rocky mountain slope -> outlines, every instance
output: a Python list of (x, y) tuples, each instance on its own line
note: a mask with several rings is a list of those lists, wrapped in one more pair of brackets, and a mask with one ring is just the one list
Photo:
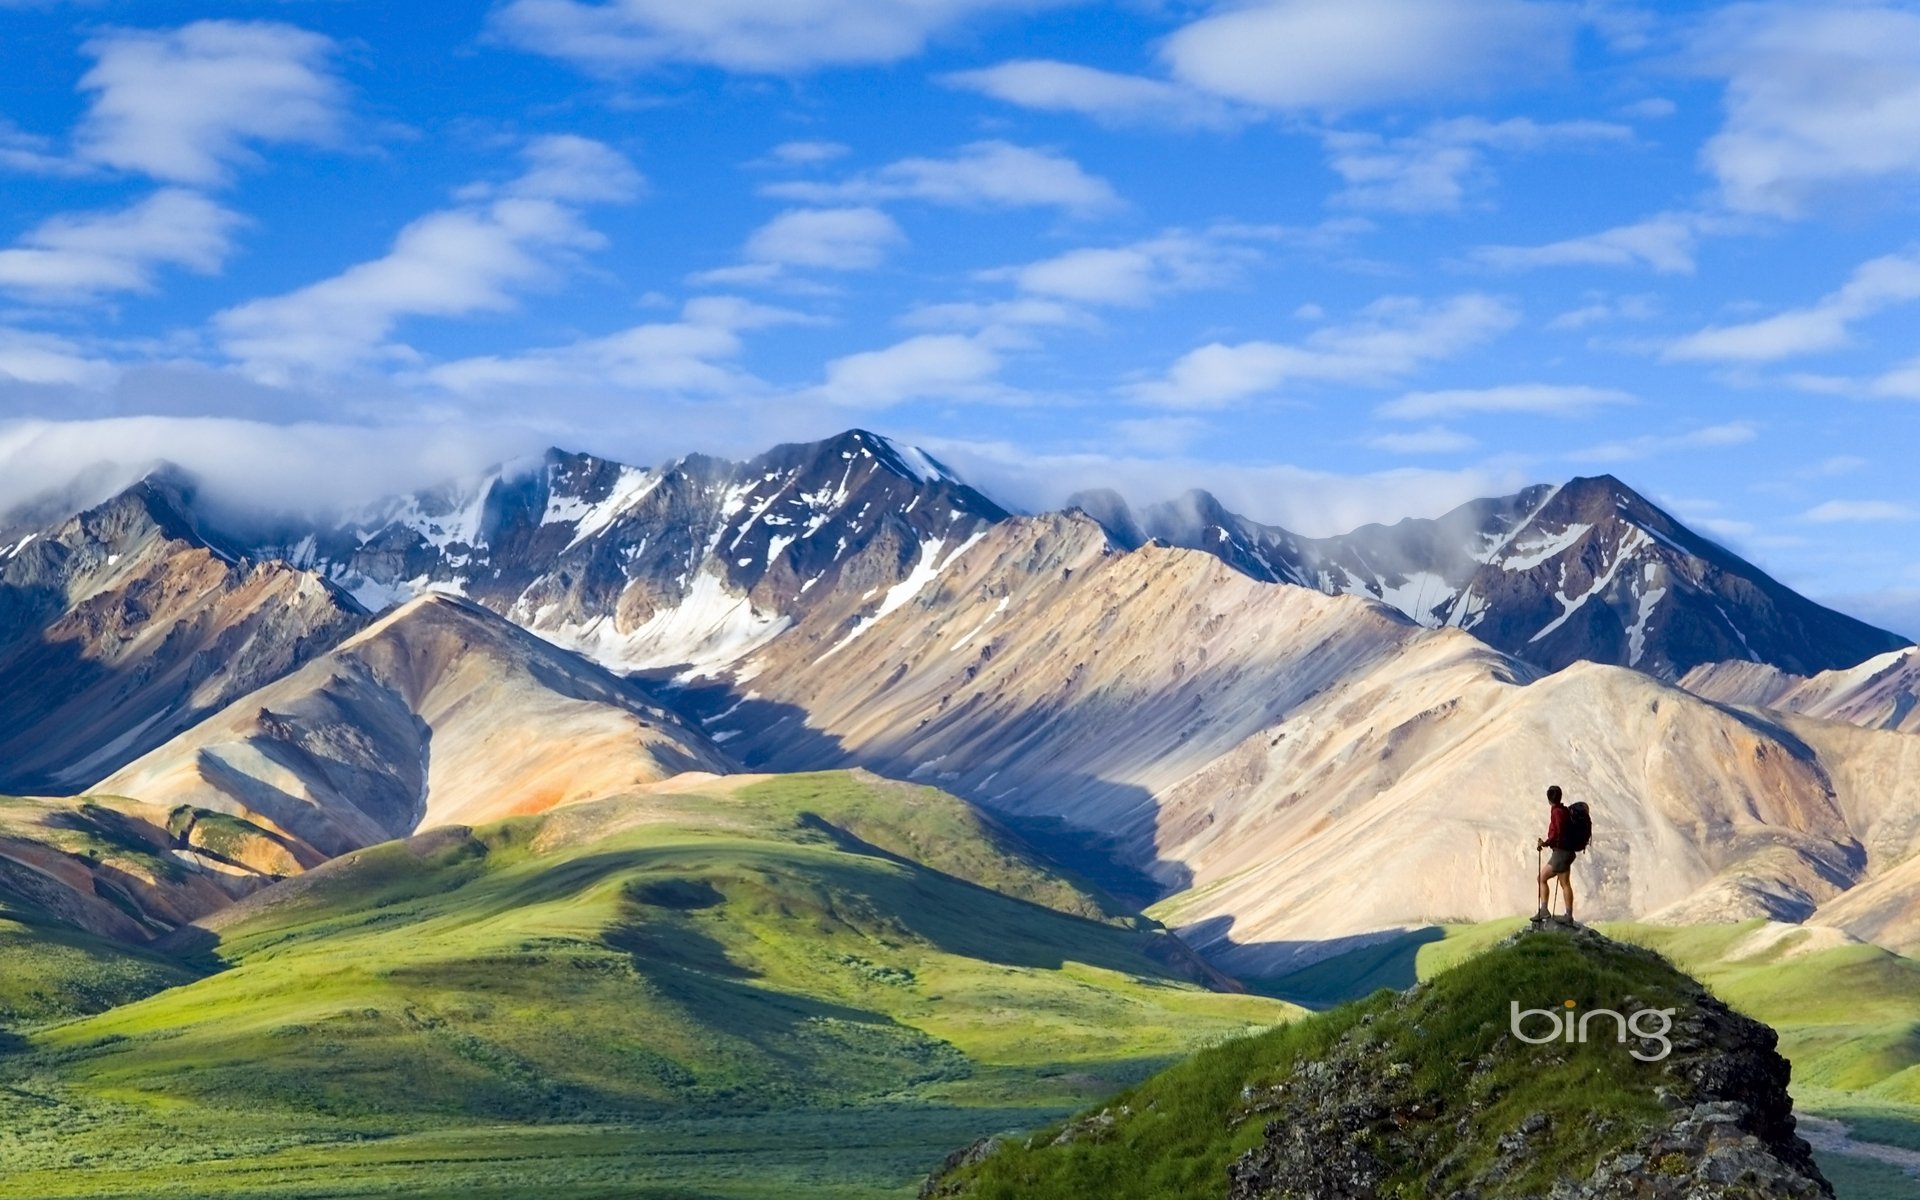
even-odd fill
[[(1237, 972), (1271, 974), (1345, 943), (1437, 917), (1486, 918), (1527, 907), (1543, 783), (1558, 780), (1595, 805), (1605, 834), (1582, 878), (1587, 915), (1800, 919), (1893, 869), (1916, 843), (1916, 829), (1884, 815), (1915, 801), (1896, 746), (1709, 702), (1661, 683), (1704, 654), (1802, 663), (1896, 640), (1799, 599), (1607, 477), (1470, 504), (1444, 517), (1313, 541), (1239, 520), (1202, 495), (1135, 514), (1110, 495), (1059, 513), (1015, 518), (912, 448), (859, 431), (733, 463), (691, 456), (651, 471), (554, 451), (537, 463), (384, 503), (336, 526), (199, 535), (192, 503), (151, 482), (113, 502), (164, 516), (184, 546), (243, 545), (270, 565), (202, 548), (223, 571), (298, 582), (360, 624), (346, 593), (395, 611), (336, 650), (270, 683), (241, 671), (215, 695), (226, 709), (113, 773), (101, 786), (157, 808), (225, 813), (265, 829), (299, 865), (432, 825), (480, 820), (632, 788), (684, 769), (861, 767), (943, 785), (1013, 818), (1071, 859), (1118, 861), (1191, 939)], [(126, 635), (173, 644), (178, 626), (135, 609)], [(645, 675), (687, 720), (602, 668)]]
[(482, 479), (382, 503), (331, 528), (284, 530), (254, 546), (254, 554), (317, 570), (376, 609), (431, 589), (463, 595), (546, 637), (620, 669), (680, 667), (714, 670), (779, 635), (804, 610), (874, 611), (886, 589), (930, 571), (1006, 512), (922, 452), (857, 429), (825, 442), (782, 446), (744, 463), (693, 455), (650, 470), (553, 450), (537, 464), (499, 469)]
[(1762, 663), (1732, 662), (1705, 664), (1689, 672), (1680, 680), (1682, 686), (1706, 698), (1726, 703), (1770, 708), (1868, 727), (1920, 734), (1920, 647), (1881, 654), (1851, 667), (1823, 672), (1810, 677), (1795, 675)]
[(1336, 538), (1306, 538), (1229, 513), (1213, 496), (1201, 491), (1133, 513), (1112, 493), (1081, 496), (1077, 501), (1128, 546), (1149, 538), (1206, 551), (1257, 578), (1380, 599), (1425, 625), (1463, 627), (1498, 649), (1551, 670), (1579, 660), (1629, 666), (1669, 680), (1702, 664), (1734, 659), (1762, 663), (1801, 674), (1841, 667), (1908, 645), (1907, 640), (1811, 603), (1719, 545), (1696, 534), (1612, 476), (1599, 476), (1468, 503), (1436, 519), (1367, 526)]
[(451, 596), (429, 594), (403, 604), (320, 658), (247, 696), (102, 781), (97, 790), (168, 808), (183, 805), (237, 816), (278, 832), (303, 851), (324, 858), (431, 827), (544, 811), (566, 802), (617, 795), (686, 771), (725, 772), (729, 762), (706, 738), (633, 684), (527, 633), (486, 609)]
[(1718, 921), (1758, 916), (1795, 920), (1904, 859), (1919, 843), (1920, 775), (1903, 769), (1911, 739), (1801, 720), (1789, 726), (1716, 706), (1636, 671), (1583, 663), (1548, 676), (1456, 629), (1427, 630), (1381, 604), (1258, 582), (1206, 554), (1149, 544), (1127, 553), (1088, 517), (1073, 513), (1003, 522), (895, 611), (852, 634), (803, 624), (748, 659), (749, 685), (707, 699), (713, 733), (749, 764), (860, 762), (886, 774), (928, 780), (1000, 809), (1101, 833), (1110, 852), (1153, 878), (1168, 899), (1154, 911), (1231, 972), (1273, 975), (1360, 937), (1436, 919), (1485, 919), (1530, 908), (1545, 783), (1559, 781), (1593, 806), (1603, 835), (1581, 872), (1584, 915)]
[[(1312, 1197), (1418, 1195), (1514, 1198), (1550, 1195), (1568, 1200), (1814, 1200), (1834, 1194), (1797, 1130), (1787, 1065), (1771, 1029), (1729, 1008), (1654, 953), (1585, 931), (1525, 933), (1402, 994), (1383, 993), (1262, 1036), (1210, 1049), (1077, 1118), (1027, 1137), (984, 1142), (956, 1155), (921, 1191), (925, 1198), (1103, 1195), (1119, 1200), (1307, 1200)], [(1509, 1004), (1581, 1014), (1609, 1008), (1586, 1039), (1547, 1040), (1545, 1014), (1530, 1017), (1535, 1045), (1510, 1035)], [(1659, 1009), (1671, 1022), (1641, 1016)]]
[(163, 473), (48, 528), (24, 528), (16, 521), (0, 550), (0, 791), (70, 793), (92, 784), (124, 763), (186, 729), (243, 693), (270, 682), (347, 637), (368, 619), (352, 600), (317, 576), (280, 562), (247, 560), (198, 526), (189, 483)]

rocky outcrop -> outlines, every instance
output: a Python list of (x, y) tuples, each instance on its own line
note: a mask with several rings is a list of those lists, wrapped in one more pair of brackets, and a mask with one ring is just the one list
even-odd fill
[[(1513, 1037), (1490, 1039), (1480, 1057), (1461, 1063), (1461, 1084), (1444, 1095), (1419, 1087), (1410, 1062), (1384, 1061), (1364, 1026), (1341, 1038), (1332, 1051), (1273, 1085), (1244, 1091), (1247, 1110), (1266, 1122), (1265, 1139), (1229, 1167), (1228, 1200), (1372, 1200), (1411, 1173), (1424, 1179), (1423, 1195), (1451, 1200), (1537, 1195), (1542, 1162), (1555, 1163), (1557, 1176), (1543, 1192), (1551, 1200), (1811, 1200), (1833, 1195), (1806, 1141), (1797, 1135), (1788, 1086), (1791, 1066), (1777, 1051), (1777, 1035), (1694, 985), (1668, 1036), (1672, 1051), (1639, 1082), (1660, 1110), (1650, 1119), (1626, 1108), (1583, 1110), (1579, 1088), (1618, 1085), (1569, 1076), (1567, 1101), (1554, 1112), (1532, 1111), (1489, 1140), (1489, 1114), (1513, 1085), (1516, 1058), (1539, 1057), (1524, 1070), (1552, 1070), (1559, 1059), (1553, 1046), (1542, 1057)], [(1566, 1146), (1573, 1121), (1617, 1144), (1576, 1176)], [(1584, 930), (1518, 935), (1571, 938), (1592, 953), (1647, 954)], [(1395, 1010), (1412, 1015), (1420, 1009), (1424, 984), (1401, 996)], [(1630, 1016), (1644, 1005), (1629, 996), (1621, 1009)]]

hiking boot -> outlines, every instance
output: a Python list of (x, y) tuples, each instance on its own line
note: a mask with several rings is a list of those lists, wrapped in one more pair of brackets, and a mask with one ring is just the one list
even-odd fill
[(1568, 928), (1577, 928), (1576, 923), (1571, 916), (1563, 916), (1556, 914), (1551, 919), (1558, 924)]
[(1538, 910), (1531, 918), (1531, 922), (1536, 925), (1541, 924), (1551, 919), (1551, 912), (1547, 906), (1542, 905)]

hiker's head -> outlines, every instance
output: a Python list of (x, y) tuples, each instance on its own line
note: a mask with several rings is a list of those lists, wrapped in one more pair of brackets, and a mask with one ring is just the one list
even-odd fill
[(1563, 795), (1562, 790), (1558, 785), (1552, 785), (1548, 787), (1546, 794), (1548, 801), (1552, 804), (1557, 805), (1561, 804)]

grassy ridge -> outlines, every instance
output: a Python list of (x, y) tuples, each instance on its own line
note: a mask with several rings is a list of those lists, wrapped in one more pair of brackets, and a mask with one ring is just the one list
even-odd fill
[[(181, 938), (179, 953), (225, 966), (215, 974), (97, 1015), (35, 1029), (29, 1047), (0, 1059), (0, 1195), (165, 1195), (187, 1162), (206, 1195), (312, 1194), (313, 1164), (323, 1159), (338, 1194), (427, 1195), (461, 1177), (463, 1194), (590, 1195), (616, 1177), (626, 1189), (658, 1183), (662, 1195), (883, 1194), (902, 1188), (956, 1142), (1062, 1111), (1137, 1078), (1197, 1044), (1282, 1020), (1293, 1010), (1265, 998), (1212, 993), (1178, 978), (1148, 954), (1159, 935), (937, 791), (830, 773), (682, 796), (637, 796), (373, 847), (252, 898), (200, 944)], [(864, 1158), (830, 1154), (833, 1143), (874, 1146)]]
[(1228, 1163), (1262, 1140), (1267, 1118), (1257, 1102), (1266, 1088), (1351, 1038), (1387, 1077), (1404, 1078), (1406, 1092), (1451, 1112), (1443, 1139), (1455, 1156), (1433, 1174), (1432, 1162), (1406, 1161), (1381, 1189), (1381, 1195), (1446, 1194), (1484, 1169), (1498, 1141), (1534, 1113), (1547, 1115), (1557, 1132), (1546, 1148), (1482, 1195), (1538, 1195), (1563, 1176), (1584, 1177), (1602, 1155), (1632, 1146), (1644, 1130), (1663, 1120), (1646, 1068), (1605, 1038), (1578, 1045), (1527, 1046), (1506, 1037), (1508, 1003), (1522, 996), (1540, 1007), (1572, 998), (1584, 1010), (1631, 994), (1650, 1007), (1686, 1008), (1691, 999), (1690, 981), (1653, 956), (1595, 952), (1546, 935), (1488, 953), (1441, 975), (1407, 1001), (1386, 990), (1274, 1031), (1208, 1049), (1106, 1102), (1100, 1117), (1042, 1129), (1030, 1139), (1004, 1148), (954, 1176), (951, 1194), (984, 1200), (1016, 1200), (1039, 1196), (1098, 1196), (1121, 1200), (1213, 1200), (1222, 1194)]

